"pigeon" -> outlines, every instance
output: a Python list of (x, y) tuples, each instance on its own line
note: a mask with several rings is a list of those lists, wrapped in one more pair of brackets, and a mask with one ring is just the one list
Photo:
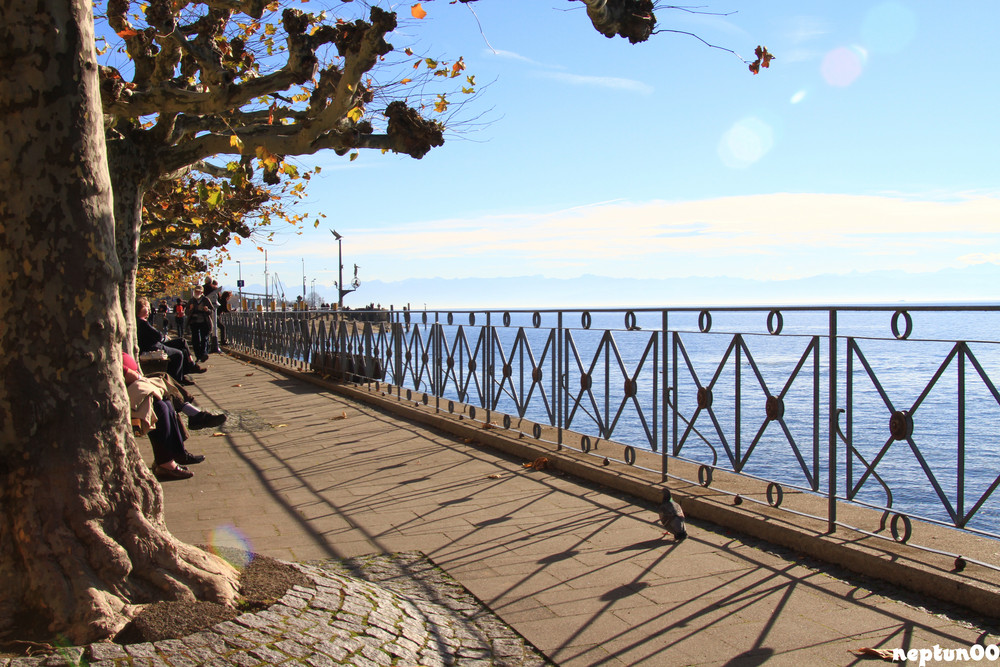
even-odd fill
[(675, 541), (679, 542), (687, 537), (683, 512), (679, 505), (672, 501), (669, 489), (663, 489), (663, 501), (657, 508), (660, 522), (666, 529), (661, 539), (669, 533), (673, 534)]

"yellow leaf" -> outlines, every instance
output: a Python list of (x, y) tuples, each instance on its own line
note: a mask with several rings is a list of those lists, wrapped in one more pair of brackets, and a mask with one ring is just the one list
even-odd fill
[(413, 80), (409, 78), (405, 78), (400, 81), (401, 84), (406, 84), (412, 81)]
[(237, 245), (241, 245), (241, 240), (238, 236), (234, 236), (233, 239), (233, 240)]
[(230, 137), (230, 146), (236, 148), (241, 154), (243, 150), (243, 141), (235, 134)]
[(359, 154), (356, 152), (352, 152), (349, 157), (350, 161), (354, 161), (358, 156)]
[(417, 3), (411, 7), (411, 13), (414, 18), (421, 19), (426, 18), (427, 12), (422, 8), (421, 3)]
[(360, 106), (356, 106), (350, 110), (347, 114), (348, 118), (354, 122), (358, 122), (361, 118), (363, 114), (363, 110)]

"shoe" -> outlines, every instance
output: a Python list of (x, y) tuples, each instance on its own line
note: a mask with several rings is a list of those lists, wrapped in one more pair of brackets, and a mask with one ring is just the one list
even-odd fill
[(227, 419), (226, 414), (213, 414), (203, 411), (195, 415), (190, 416), (188, 420), (188, 425), (190, 429), (197, 429), (215, 427), (223, 424)]
[(193, 381), (185, 377), (179, 381), (179, 385), (186, 386), (191, 386), (195, 384)]
[(193, 477), (193, 473), (181, 465), (178, 465), (174, 468), (167, 468), (162, 465), (156, 465), (153, 470), (154, 474), (158, 480), (164, 480), (187, 479)]
[(198, 361), (202, 363), (206, 362), (209, 358), (207, 354), (202, 354), (202, 355), (198, 357)]
[(194, 455), (189, 452), (185, 451), (183, 455), (175, 460), (178, 464), (189, 465), (201, 463), (205, 460), (205, 455)]
[(207, 372), (207, 369), (204, 368), (196, 364), (187, 372), (198, 374)]

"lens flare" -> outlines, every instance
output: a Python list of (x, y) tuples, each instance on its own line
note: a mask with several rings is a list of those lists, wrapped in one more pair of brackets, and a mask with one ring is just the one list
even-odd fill
[(851, 85), (861, 74), (867, 61), (867, 51), (858, 45), (850, 47), (839, 47), (827, 53), (822, 62), (821, 67), (822, 76), (829, 85), (837, 87), (845, 87)]
[(736, 122), (721, 138), (717, 149), (720, 157), (726, 166), (739, 169), (746, 168), (754, 164), (770, 151), (773, 146), (774, 134), (770, 125), (755, 117), (748, 117)]
[(224, 525), (213, 530), (207, 550), (225, 560), (238, 569), (244, 569), (252, 559), (253, 555), (249, 539), (233, 525)]

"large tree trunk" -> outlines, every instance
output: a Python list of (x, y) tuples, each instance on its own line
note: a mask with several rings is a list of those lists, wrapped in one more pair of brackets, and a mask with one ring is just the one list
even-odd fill
[(221, 560), (176, 540), (164, 526), (161, 489), (143, 464), (130, 428), (122, 374), (120, 337), (124, 325), (117, 297), (120, 270), (115, 251), (111, 194), (98, 93), (91, 4), (86, 0), (4, 0), (0, 5), (0, 149), (0, 357), (0, 634), (14, 632), (18, 619), (46, 620), (51, 630), (78, 644), (112, 635), (126, 623), (138, 604), (163, 599), (207, 599), (227, 604), (234, 601), (237, 573)]
[(123, 342), (123, 348), (137, 353), (136, 326), (136, 286), (142, 218), (142, 198), (148, 186), (146, 175), (150, 169), (148, 164), (143, 168), (145, 162), (138, 147), (130, 137), (118, 137), (107, 141), (108, 159), (114, 197), (115, 241), (117, 255), (122, 271), (122, 278), (119, 283), (119, 296), (125, 319), (125, 328)]

